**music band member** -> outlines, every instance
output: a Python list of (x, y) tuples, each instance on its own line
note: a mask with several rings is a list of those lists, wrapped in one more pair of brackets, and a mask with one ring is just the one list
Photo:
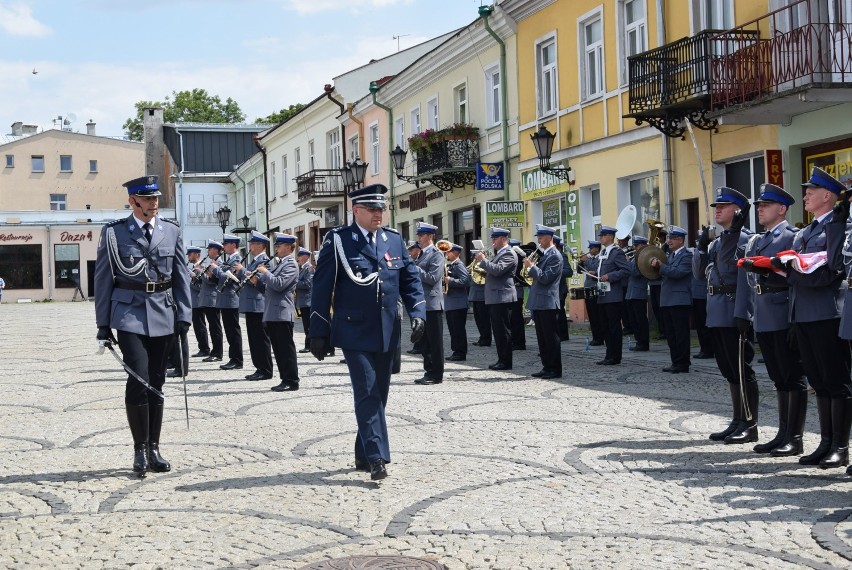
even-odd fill
[[(477, 283), (473, 275), (471, 275), (471, 282), (468, 297), (473, 310), (474, 320), (479, 336), (477, 340), (471, 344), (474, 346), (487, 347), (492, 345), (492, 330), (489, 310), (485, 303), (485, 283)], [(471, 256), (475, 257), (479, 250), (473, 249), (470, 252)]]
[(444, 368), (443, 331), (443, 317), (444, 303), (443, 282), (446, 261), (443, 253), (436, 248), (434, 241), (437, 226), (421, 222), (417, 226), (417, 239), (421, 249), (421, 253), (415, 263), (418, 270), (426, 304), (426, 330), (421, 346), (423, 361), (424, 376), (414, 382), (423, 385), (440, 384), (443, 380)]
[[(218, 281), (210, 278), (209, 264), (202, 269), (201, 290), (199, 296), (199, 304), (203, 311), (210, 331), (211, 345), (210, 355), (202, 359), (202, 362), (214, 362), (222, 360), (224, 340), (220, 312), (217, 306), (218, 290)], [(217, 261), (223, 252), (223, 244), (213, 240), (208, 240), (207, 251), (209, 263)]]
[(751, 232), (744, 227), (750, 207), (747, 197), (736, 189), (721, 187), (716, 190), (715, 201), (709, 205), (715, 209), (715, 224), (722, 229), (721, 235), (710, 243), (708, 231), (702, 231), (693, 263), (694, 276), (707, 275), (707, 325), (711, 334), (716, 362), (721, 374), (727, 381), (731, 397), (733, 419), (726, 429), (711, 434), (709, 439), (730, 444), (737, 444), (757, 441), (759, 390), (752, 364), (754, 353), (752, 325), (753, 301), (744, 272), (738, 270), (737, 262), (742, 256)]
[(553, 244), (554, 229), (537, 223), (536, 235), (540, 259), (535, 263), (527, 257), (523, 262), (532, 280), (526, 307), (532, 312), (542, 366), (542, 370), (531, 375), (543, 379), (562, 378), (562, 365), (560, 343), (557, 331), (558, 312), (560, 312), (559, 283), (562, 278), (562, 255)]
[(202, 248), (191, 246), (187, 248), (188, 265), (191, 277), (190, 282), (192, 297), (192, 324), (193, 330), (198, 346), (198, 352), (192, 355), (195, 357), (205, 357), (210, 355), (210, 346), (204, 309), (200, 306), (200, 298), (202, 286), (201, 274), (204, 268), (199, 267), (202, 262), (201, 257)]
[(670, 352), (671, 365), (663, 368), (663, 372), (678, 373), (687, 373), (691, 364), (690, 359), (690, 347), (689, 320), (691, 305), (692, 252), (685, 246), (686, 230), (677, 226), (672, 226), (667, 239), (668, 245), (667, 262), (663, 263), (656, 257), (650, 260), (651, 267), (658, 269), (661, 277), (660, 304), (660, 311), (662, 322)]
[(311, 252), (305, 248), (299, 247), (297, 254), (297, 264), (299, 268), (299, 272), (296, 287), (295, 301), (302, 323), (305, 336), (305, 345), (303, 349), (299, 350), (299, 353), (306, 353), (310, 352), (309, 332), (310, 324), (310, 302), (313, 278), (314, 268), (310, 261)]
[[(160, 194), (157, 175), (134, 179), (125, 183), (132, 212), (127, 218), (111, 222), (103, 228), (98, 244), (95, 271), (97, 340), (116, 342), (122, 351), (124, 363), (155, 390), (161, 391), (165, 381), (166, 360), (176, 336), (188, 332), (191, 320), (191, 294), (181, 231), (177, 223), (157, 216)], [(143, 476), (149, 469), (156, 472), (170, 471), (171, 464), (161, 456), (159, 448), (164, 406), (162, 397), (153, 392), (135, 377), (129, 374), (125, 388), (125, 409), (134, 444), (133, 471)], [(117, 332), (117, 342), (112, 332), (113, 327)]]
[(562, 269), (562, 274), (559, 283), (560, 312), (557, 315), (557, 332), (560, 342), (566, 342), (570, 340), (569, 325), (566, 310), (567, 297), (569, 293), (569, 289), (567, 280), (573, 276), (574, 272), (570, 260), (564, 250), (564, 245), (560, 237), (554, 234), (553, 239), (554, 245), (561, 255), (563, 264)]
[(236, 292), (236, 277), (232, 278), (234, 265), (242, 262), (242, 257), (238, 250), (240, 242), (239, 235), (225, 234), (222, 241), (225, 254), (224, 260), (221, 264), (216, 260), (212, 261), (209, 267), (211, 279), (216, 281), (218, 294), (216, 304), (221, 316), (225, 337), (229, 346), (229, 361), (219, 367), (224, 370), (242, 369), (244, 361), (242, 343), (242, 335), (239, 316), (239, 298)]
[(466, 330), (467, 317), (469, 308), (468, 297), (468, 291), (471, 284), (471, 277), (466, 267), (459, 258), (462, 249), (461, 245), (453, 244), (450, 250), (446, 253), (447, 267), (447, 275), (445, 279), (447, 290), (444, 299), (445, 314), (450, 337), (451, 354), (446, 360), (451, 361), (465, 361), (468, 348), (468, 342)]
[(400, 296), (411, 319), (411, 341), (416, 343), (425, 331), (425, 302), (417, 268), (407, 253), (403, 239), (395, 230), (381, 227), (387, 204), (385, 197), (388, 189), (379, 183), (351, 191), (348, 195), (352, 202), (354, 221), (351, 225), (330, 230), (323, 241), (313, 282), (311, 325), (311, 352), (319, 360), (323, 360), (329, 346), (342, 347), (352, 384), (358, 431), (355, 443), (355, 469), (370, 471), (372, 481), (387, 478), (386, 464), (391, 461), (385, 412), (393, 363), (401, 332), (398, 304)]
[(630, 350), (636, 352), (649, 352), (649, 343), (650, 337), (648, 316), (648, 279), (639, 269), (637, 265), (639, 254), (648, 244), (648, 239), (643, 236), (634, 236), (634, 253), (633, 258), (630, 262), (630, 272), (626, 289), (625, 297), (635, 340), (635, 344)]
[(272, 379), (272, 361), (271, 342), (263, 322), (263, 315), (265, 311), (265, 286), (257, 280), (255, 276), (260, 265), (268, 265), (269, 257), (265, 251), (271, 240), (262, 233), (253, 230), (248, 245), (252, 260), (246, 268), (240, 263), (233, 264), (233, 272), (241, 282), (245, 279), (247, 273), (251, 272), (252, 277), (239, 289), (239, 312), (245, 315), (246, 328), (251, 359), (256, 371), (244, 378), (253, 381)]
[(615, 242), (616, 229), (609, 226), (602, 226), (599, 232), (599, 239), (603, 247), (598, 268), (599, 296), (597, 301), (605, 322), (606, 332), (605, 340), (606, 348), (605, 358), (595, 363), (601, 365), (617, 365), (621, 363), (623, 350), (623, 337), (622, 324), (624, 291), (630, 272), (630, 266), (623, 251)]
[(526, 257), (526, 253), (520, 248), (521, 240), (509, 238), (509, 246), (513, 248), (518, 258), (518, 263), (515, 274), (516, 301), (512, 305), (510, 313), (510, 334), (512, 350), (526, 350), (526, 336), (523, 311), (525, 290), (528, 286), (525, 280), (520, 277), (520, 271), (523, 266), (521, 261)]
[(493, 336), (497, 351), (498, 361), (488, 367), (493, 370), (512, 370), (512, 350), (510, 332), (510, 315), (512, 303), (517, 299), (514, 281), (514, 276), (518, 262), (516, 254), (508, 244), (509, 236), (509, 229), (491, 228), (492, 249), (495, 253), (489, 261), (482, 252), (478, 252), (475, 258), (480, 267), (486, 271), (485, 294), (485, 302), (489, 309)]
[(588, 345), (593, 346), (603, 346), (606, 333), (604, 318), (598, 305), (597, 272), (600, 261), (599, 256), (601, 249), (601, 242), (594, 240), (588, 240), (588, 253), (581, 257), (577, 267), (584, 273), (584, 301), (592, 339)]

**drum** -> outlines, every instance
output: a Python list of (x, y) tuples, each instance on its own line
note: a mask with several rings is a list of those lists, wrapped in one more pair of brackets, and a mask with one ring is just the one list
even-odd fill
[(585, 298), (585, 288), (571, 288), (569, 291), (569, 295), (571, 300), (579, 300)]
[(590, 299), (594, 299), (598, 297), (599, 296), (599, 292), (597, 288), (598, 287), (588, 287), (584, 288), (584, 298)]

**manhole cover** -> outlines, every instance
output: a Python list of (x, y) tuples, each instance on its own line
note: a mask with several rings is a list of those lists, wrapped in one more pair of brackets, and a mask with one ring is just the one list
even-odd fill
[(385, 569), (394, 570), (448, 570), (446, 566), (438, 562), (434, 561), (403, 556), (355, 556), (319, 562), (302, 567), (298, 570), (381, 570)]

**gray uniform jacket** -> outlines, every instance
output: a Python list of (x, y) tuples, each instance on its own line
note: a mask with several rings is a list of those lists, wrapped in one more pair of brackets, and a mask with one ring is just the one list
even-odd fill
[[(755, 332), (768, 332), (784, 330), (789, 328), (789, 289), (785, 278), (777, 273), (771, 272), (766, 276), (739, 270), (744, 273), (752, 290), (754, 309), (753, 325)], [(747, 257), (758, 256), (774, 257), (778, 252), (791, 249), (795, 236), (798, 231), (795, 227), (784, 222), (777, 227), (761, 234), (752, 236), (748, 241), (745, 253)]]
[(236, 292), (236, 283), (226, 276), (226, 271), (231, 269), (235, 263), (242, 263), (242, 257), (238, 252), (227, 256), (227, 261), (223, 264), (217, 264), (217, 267), (211, 270), (211, 279), (217, 280), (217, 290), (221, 289), (217, 296), (216, 307), (222, 309), (239, 309), (239, 298)]
[(474, 282), (471, 277), (471, 282), (469, 291), (468, 296), (468, 300), (472, 302), (485, 302), (485, 285), (483, 284), (481, 285)]
[(849, 298), (850, 292), (848, 285), (848, 280), (852, 275), (852, 240), (848, 236), (852, 235), (852, 224), (828, 223), (826, 229), (828, 261), (831, 270), (846, 277), (840, 284), (840, 291), (843, 295), (841, 302), (841, 317), (839, 337), (846, 340), (852, 340), (852, 303)]
[(509, 246), (505, 246), (490, 260), (484, 259), (479, 263), (480, 267), (486, 271), (485, 294), (485, 305), (516, 302), (517, 298), (516, 290), (514, 284), (514, 274), (518, 263), (517, 255)]
[(195, 264), (188, 262), (187, 265), (187, 269), (189, 273), (190, 278), (191, 300), (191, 305), (193, 309), (200, 307), (200, 296), (202, 285), (200, 281), (196, 283), (193, 282), (192, 277), (193, 273), (192, 269), (194, 268)]
[[(257, 284), (252, 284), (251, 281), (246, 282), (239, 292), (239, 299), (238, 308), (240, 313), (263, 313), (265, 309), (264, 293), (265, 287), (262, 282), (258, 279)], [(253, 259), (251, 263), (234, 274), (242, 281), (247, 272), (254, 271), (261, 265), (267, 262), (270, 259), (266, 253), (261, 253)]]
[(215, 308), (216, 306), (218, 294), (217, 289), (217, 281), (209, 277), (208, 273), (202, 273), (201, 280), (201, 289), (199, 295), (199, 307), (208, 308)]
[[(174, 222), (156, 217), (150, 245), (132, 215), (127, 218), (109, 223), (102, 230), (98, 246), (95, 272), (96, 304), (96, 321), (98, 327), (107, 326), (119, 330), (146, 336), (157, 337), (174, 334), (175, 320), (191, 323), (191, 294), (189, 284), (189, 275), (186, 269), (187, 260), (179, 226)], [(124, 287), (122, 283), (133, 286), (157, 281), (171, 281), (171, 288), (151, 293)], [(130, 268), (144, 259), (149, 260), (146, 269), (137, 275), (124, 275), (119, 267)], [(115, 257), (110, 257), (110, 233), (114, 233)]]
[(526, 307), (529, 311), (556, 309), (560, 309), (560, 297), (559, 288), (563, 273), (563, 255), (552, 245), (540, 258), (537, 264), (529, 268), (529, 273), (533, 281), (527, 299)]
[[(790, 286), (790, 322), (815, 322), (839, 318), (843, 312), (844, 296), (842, 273), (833, 267), (823, 266), (808, 274), (790, 270), (786, 281)], [(826, 227), (836, 225), (828, 223), (832, 217), (830, 213), (815, 227), (809, 225), (796, 234), (792, 249), (800, 253), (810, 253), (828, 250)], [(839, 232), (842, 232), (843, 224), (837, 224)], [(832, 234), (836, 233), (832, 227)]]
[(660, 301), (660, 307), (687, 306), (692, 306), (691, 284), (692, 276), (693, 253), (685, 246), (676, 252), (668, 254), (668, 262), (660, 265), (661, 282)]
[[(697, 279), (693, 273), (692, 282), (692, 296), (693, 300), (707, 300), (707, 284), (705, 278)], [(700, 255), (700, 252), (696, 248), (691, 248), (693, 255), (693, 263), (695, 263), (695, 257)]]
[[(580, 263), (582, 269), (588, 272), (597, 272), (600, 261), (597, 255), (593, 256), (589, 255), (586, 260)], [(584, 273), (584, 277), (583, 288), (596, 288), (597, 286), (598, 280)]]
[(425, 248), (415, 262), (419, 273), (424, 295), (426, 302), (426, 311), (437, 311), (444, 310), (443, 279), (444, 275), (445, 259), (443, 253), (436, 248), (433, 244)]
[(449, 280), (448, 291), (444, 298), (444, 308), (446, 311), (468, 309), (468, 290), (471, 285), (472, 281), (468, 271), (464, 264), (458, 259), (448, 265)]
[(745, 246), (751, 234), (748, 230), (743, 229), (739, 232), (724, 231), (710, 245), (707, 252), (696, 251), (693, 260), (693, 273), (696, 278), (706, 276), (708, 292), (707, 301), (707, 315), (706, 326), (712, 328), (736, 327), (735, 317), (751, 320), (753, 313), (753, 300), (747, 281), (745, 272), (738, 269), (737, 262), (744, 254)]
[(294, 322), (295, 317), (294, 293), (298, 274), (297, 262), (292, 255), (283, 258), (275, 268), (265, 273), (259, 273), (259, 280), (266, 286), (263, 322), (276, 321)]
[(598, 273), (599, 278), (607, 274), (610, 288), (608, 292), (600, 292), (598, 298), (598, 304), (621, 303), (624, 299), (624, 292), (630, 273), (630, 265), (623, 250), (616, 245), (610, 246), (608, 255), (604, 256), (604, 252), (602, 252)]
[(649, 280), (639, 270), (637, 263), (638, 255), (634, 255), (634, 259), (630, 262), (630, 270), (625, 297), (628, 300), (647, 300), (648, 296), (648, 288)]
[(299, 309), (311, 308), (311, 294), (314, 272), (309, 270), (311, 267), (310, 262), (306, 262), (299, 270), (296, 286), (296, 304)]

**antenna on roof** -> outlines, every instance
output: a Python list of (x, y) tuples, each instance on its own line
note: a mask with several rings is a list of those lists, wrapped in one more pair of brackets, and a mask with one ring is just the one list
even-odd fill
[(400, 35), (394, 35), (393, 34), (392, 39), (397, 41), (397, 50), (399, 53), (400, 49), (400, 38), (403, 37), (409, 36), (411, 34), (402, 34)]

